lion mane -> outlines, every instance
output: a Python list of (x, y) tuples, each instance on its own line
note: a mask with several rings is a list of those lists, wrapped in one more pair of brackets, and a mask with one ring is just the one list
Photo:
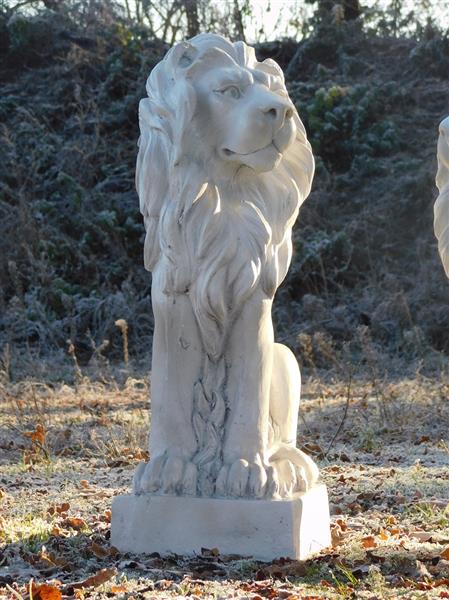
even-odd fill
[[(194, 83), (196, 75), (212, 68), (210, 58), (223, 53), (241, 67), (263, 71), (269, 78), (271, 90), (286, 90), (283, 75), (278, 65), (270, 59), (258, 63), (253, 49), (242, 42), (230, 43), (219, 35), (203, 34), (185, 43), (177, 44), (151, 72), (146, 87), (148, 97), (140, 101), (139, 112), (140, 136), (136, 172), (136, 184), (146, 231), (144, 254), (145, 267), (153, 272), (153, 277), (164, 278), (161, 284), (165, 293), (172, 296), (188, 293), (207, 355), (215, 362), (222, 356), (227, 333), (241, 306), (259, 286), (270, 298), (284, 278), (291, 260), (291, 230), (300, 206), (309, 193), (314, 171), (314, 160), (304, 127), (295, 109), (294, 116), (297, 132), (295, 142), (284, 152), (281, 162), (271, 172), (257, 173), (248, 168), (226, 188), (210, 180), (206, 157), (198, 159), (203, 141), (197, 137), (195, 123), (199, 118)], [(193, 144), (198, 150), (193, 157), (191, 150)]]

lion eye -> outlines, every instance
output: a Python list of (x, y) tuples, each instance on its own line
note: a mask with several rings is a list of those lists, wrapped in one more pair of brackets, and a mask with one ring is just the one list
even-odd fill
[(238, 86), (232, 85), (221, 90), (221, 93), (226, 96), (228, 96), (235, 99), (239, 99), (242, 95), (241, 91)]

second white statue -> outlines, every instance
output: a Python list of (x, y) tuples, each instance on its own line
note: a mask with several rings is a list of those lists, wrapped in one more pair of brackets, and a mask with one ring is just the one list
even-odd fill
[(148, 97), (139, 102), (140, 136), (136, 182), (146, 229), (145, 267), (153, 272), (152, 299), (155, 318), (151, 384), (150, 463), (140, 465), (134, 479), (135, 492), (216, 497), (286, 497), (309, 488), (318, 478), (318, 468), (305, 453), (296, 448), (297, 421), (300, 392), (300, 374), (296, 359), (288, 347), (274, 342), (271, 310), (274, 293), (286, 275), (292, 256), (291, 230), (300, 206), (309, 193), (315, 165), (303, 125), (287, 93), (281, 68), (270, 59), (258, 63), (253, 49), (242, 42), (232, 43), (217, 35), (204, 34), (172, 48), (150, 74), (147, 84)]

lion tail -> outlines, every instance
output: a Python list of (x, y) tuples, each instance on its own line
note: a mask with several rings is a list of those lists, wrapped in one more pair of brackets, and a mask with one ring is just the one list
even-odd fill
[(449, 116), (440, 125), (439, 132), (440, 132), (438, 144), (438, 170), (436, 178), (436, 183), (440, 193), (434, 205), (434, 228), (435, 234), (438, 240), (438, 247), (441, 259), (447, 276), (449, 277)]

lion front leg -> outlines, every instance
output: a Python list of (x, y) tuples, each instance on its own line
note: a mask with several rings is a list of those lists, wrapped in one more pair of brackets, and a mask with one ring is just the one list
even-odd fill
[(134, 478), (134, 489), (136, 493), (151, 493), (196, 495), (197, 491), (198, 470), (192, 459), (197, 449), (197, 443), (192, 425), (192, 415), (195, 385), (201, 373), (203, 350), (190, 300), (187, 294), (168, 295), (163, 292), (163, 286), (159, 284), (158, 274), (156, 270), (153, 275), (152, 298), (155, 320), (151, 380), (151, 397), (150, 462), (139, 465)]
[(273, 355), (273, 331), (271, 319), (271, 300), (263, 296), (259, 290), (247, 302), (233, 325), (226, 349), (227, 376), (226, 389), (228, 412), (225, 427), (223, 450), (223, 466), (216, 481), (216, 494), (237, 497), (261, 497), (265, 495), (271, 480), (266, 458), (269, 418), (269, 395)]

